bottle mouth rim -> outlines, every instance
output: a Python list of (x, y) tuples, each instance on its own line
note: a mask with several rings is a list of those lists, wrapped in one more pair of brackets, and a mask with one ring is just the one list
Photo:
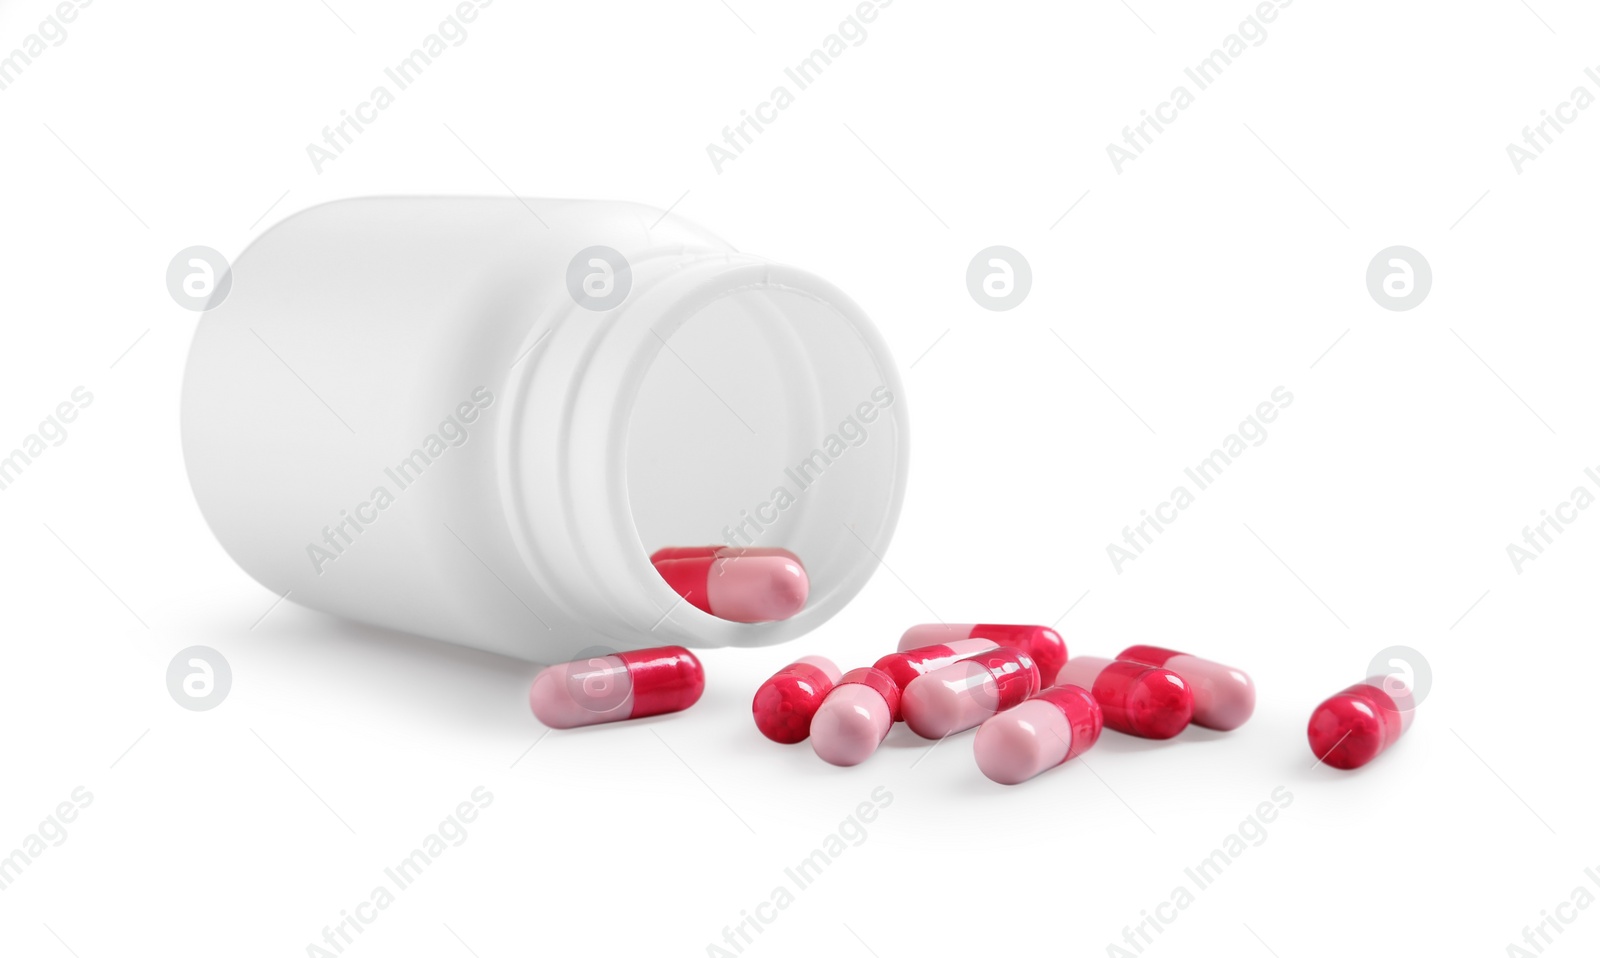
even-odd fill
[[(604, 594), (614, 619), (592, 625), (625, 647), (676, 642), (699, 647), (759, 647), (784, 642), (814, 629), (844, 608), (870, 580), (897, 526), (906, 488), (909, 462), (908, 419), (902, 384), (887, 345), (859, 306), (835, 286), (807, 271), (732, 254), (698, 252), (635, 265), (635, 294), (601, 320), (605, 325), (587, 356), (608, 352), (607, 363), (621, 360), (619, 375), (591, 384), (582, 370), (574, 376), (568, 406), (590, 402), (588, 427), (575, 427), (563, 416), (566, 449), (580, 451), (566, 459), (559, 488), (574, 565), (583, 566), (590, 583)], [(672, 355), (667, 342), (676, 331), (722, 299), (762, 289), (802, 297), (826, 307), (859, 340), (874, 373), (893, 400), (880, 414), (887, 424), (882, 441), (893, 443), (890, 468), (883, 471), (887, 486), (872, 498), (883, 505), (865, 536), (843, 525), (836, 534), (857, 547), (852, 561), (838, 565), (826, 588), (810, 596), (803, 610), (787, 620), (763, 623), (738, 623), (720, 619), (687, 603), (656, 573), (630, 501), (627, 471), (630, 425), (641, 401), (641, 389), (649, 368)], [(559, 577), (563, 571), (548, 568), (549, 549), (534, 546), (525, 491), (515, 474), (524, 430), (510, 423), (501, 480), (514, 539), (536, 578)], [(521, 418), (535, 363), (520, 369), (511, 386), (513, 419)], [(600, 318), (573, 306), (557, 323)], [(638, 274), (650, 266), (666, 271), (652, 280)], [(553, 598), (567, 595), (566, 586), (547, 590)], [(819, 436), (824, 416), (816, 419)], [(605, 396), (586, 395), (592, 389)]]

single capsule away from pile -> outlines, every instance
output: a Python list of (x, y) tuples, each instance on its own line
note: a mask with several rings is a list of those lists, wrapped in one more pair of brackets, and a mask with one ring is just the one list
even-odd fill
[(1321, 703), (1313, 712), (1307, 729), (1311, 749), (1320, 762), (1334, 768), (1348, 770), (1363, 766), (1393, 745), (1409, 728), (1414, 718), (1416, 704), (1414, 695), (1407, 685), (1394, 676), (1373, 676), (1344, 690)]

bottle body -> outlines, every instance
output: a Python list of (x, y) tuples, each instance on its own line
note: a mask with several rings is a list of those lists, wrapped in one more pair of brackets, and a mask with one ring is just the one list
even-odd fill
[[(707, 232), (632, 203), (457, 198), (380, 198), (333, 202), (295, 215), (264, 234), (236, 259), (229, 296), (202, 317), (186, 369), (181, 412), (186, 463), (200, 509), (230, 557), (276, 595), (328, 613), (535, 661), (562, 661), (588, 650), (773, 644), (800, 635), (833, 614), (864, 584), (893, 531), (908, 463), (905, 407), (896, 370), (875, 331), (850, 299), (814, 276), (735, 252)], [(656, 548), (705, 544), (788, 548), (802, 556), (813, 579), (812, 599), (794, 619), (761, 625), (725, 622), (680, 600), (649, 564)], [(616, 301), (584, 302), (585, 282), (625, 293)]]

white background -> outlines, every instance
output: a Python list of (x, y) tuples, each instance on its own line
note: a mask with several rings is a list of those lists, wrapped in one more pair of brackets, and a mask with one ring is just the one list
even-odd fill
[[(1148, 955), (1502, 954), (1600, 865), (1592, 814), (1594, 578), (1600, 513), (1590, 509), (1519, 575), (1505, 551), (1598, 467), (1593, 284), (1600, 108), (1590, 108), (1518, 175), (1505, 149), (1600, 66), (1600, 12), (1571, 0), (1294, 4), (1120, 176), (1105, 152), (1254, 8), (1235, 2), (895, 4), (720, 175), (705, 152), (852, 11), (851, 3), (496, 4), (321, 175), (304, 152), (452, 10), (446, 2), (117, 3), (100, 0), (0, 93), (0, 448), (8, 452), (80, 384), (94, 402), (1, 496), (0, 856), (19, 846), (80, 785), (93, 803), (0, 894), (2, 951), (18, 955), (303, 955), (481, 784), (494, 802), (345, 952), (352, 955), (705, 954), (881, 785), (893, 803), (743, 954), (1105, 953), (1281, 785), (1293, 804), (1143, 952)], [(543, 738), (523, 699), (532, 666), (340, 623), (273, 598), (229, 562), (196, 512), (178, 452), (177, 385), (196, 314), (177, 308), (163, 285), (168, 259), (194, 243), (235, 254), (278, 218), (327, 199), (374, 194), (504, 194), (632, 199), (674, 209), (746, 249), (829, 277), (867, 308), (899, 357), (914, 427), (912, 482), (897, 540), (860, 600), (817, 633), (783, 648), (706, 653), (709, 690), (689, 713)], [(758, 737), (746, 706), (760, 679), (801, 653), (865, 665), (929, 618), (1058, 623), (1074, 653), (1112, 654), (1133, 641), (1170, 645), (1248, 669), (1261, 689), (1257, 716), (1240, 731), (1149, 743), (1110, 733), (1082, 760), (1013, 790), (981, 778), (965, 735), (929, 751), (902, 727), (869, 763), (844, 771)], [(1354, 774), (1314, 766), (1303, 731), (1315, 703), (1363, 676), (1374, 653), (1398, 643), (1426, 655), (1435, 683), (1402, 743)], [(1281, 384), (1294, 404), (1144, 555), (1117, 574), (1105, 549)], [(1009, 313), (980, 310), (964, 288), (968, 260), (993, 243), (1022, 250), (1035, 271), (1031, 296)], [(164, 685), (168, 659), (194, 643), (219, 648), (233, 665), (233, 693), (213, 712), (180, 710)], [(1433, 265), (1432, 295), (1408, 313), (1380, 309), (1364, 286), (1368, 260), (1395, 243), (1418, 248)], [(9, 0), (0, 8), (0, 54), (33, 32), (52, 4)], [(1587, 909), (1545, 953), (1591, 954), (1600, 940), (1600, 909)]]

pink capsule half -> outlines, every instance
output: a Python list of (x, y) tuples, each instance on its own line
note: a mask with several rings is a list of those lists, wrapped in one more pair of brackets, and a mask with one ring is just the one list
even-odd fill
[[(998, 644), (987, 639), (957, 639), (949, 643), (905, 650), (883, 656), (872, 666), (889, 675), (903, 693), (911, 681), (928, 672), (944, 667), (971, 655), (997, 648)], [(902, 717), (897, 709), (893, 721), (901, 721)]]
[(1051, 688), (1011, 709), (992, 716), (980, 725), (974, 741), (974, 755), (980, 770), (993, 781), (1007, 785), (1019, 784), (1063, 763), (1092, 747), (1099, 738), (1103, 726), (1102, 710), (1091, 694), (1080, 686), (1066, 685)]
[(1174, 672), (1133, 662), (1112, 660), (1099, 657), (1076, 657), (1068, 660), (1057, 675), (1056, 685), (1076, 685), (1088, 689), (1102, 708), (1104, 726), (1126, 734), (1153, 739), (1164, 739), (1174, 737), (1190, 723), (1193, 711), (1193, 696), (1186, 682)]
[(809, 592), (809, 578), (800, 561), (782, 549), (757, 554), (707, 555), (656, 561), (654, 567), (671, 588), (696, 608), (722, 619), (744, 623), (779, 621), (792, 617), (804, 608)]
[(909, 684), (902, 697), (901, 708), (907, 727), (924, 738), (936, 739), (974, 727), (996, 713), (1018, 705), (1039, 691), (1041, 682), (1037, 666), (1025, 651), (1003, 647), (975, 655), (918, 677)]
[(631, 651), (552, 665), (538, 672), (529, 689), (529, 705), (537, 720), (552, 728), (565, 729), (663, 714), (686, 709), (700, 699), (705, 683), (702, 665), (692, 653), (678, 645), (659, 648)]
[(912, 626), (903, 634), (899, 644), (900, 651), (936, 644), (949, 644), (960, 639), (981, 638), (993, 641), (997, 646), (1019, 649), (1029, 654), (1044, 677), (1054, 676), (1068, 657), (1067, 646), (1058, 632), (1051, 628), (1037, 625), (975, 624), (950, 624), (934, 623)]
[(1190, 687), (1194, 700), (1192, 721), (1198, 725), (1222, 731), (1230, 731), (1242, 725), (1252, 715), (1256, 700), (1256, 692), (1252, 680), (1243, 671), (1202, 658), (1150, 645), (1134, 645), (1117, 655), (1119, 659), (1167, 669), (1179, 675)]
[(810, 740), (817, 755), (828, 763), (839, 766), (855, 766), (870, 757), (888, 734), (901, 697), (899, 689), (888, 675), (869, 666), (846, 672), (824, 700), (811, 721)]

